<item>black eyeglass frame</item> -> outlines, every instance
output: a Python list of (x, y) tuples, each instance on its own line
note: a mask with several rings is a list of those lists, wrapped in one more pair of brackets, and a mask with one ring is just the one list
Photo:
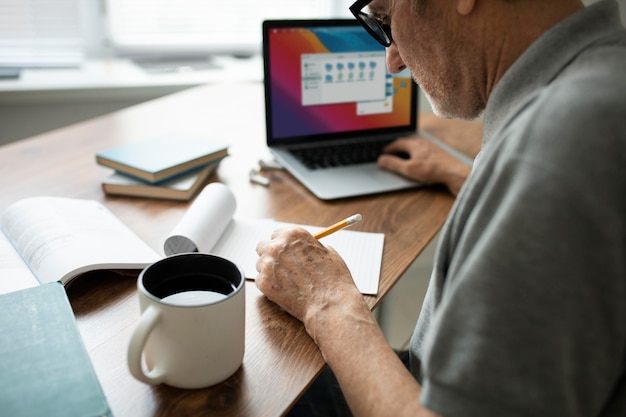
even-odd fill
[(379, 20), (363, 12), (361, 10), (373, 0), (358, 0), (349, 7), (350, 12), (354, 15), (357, 20), (375, 40), (385, 47), (391, 46), (392, 42), (391, 27)]

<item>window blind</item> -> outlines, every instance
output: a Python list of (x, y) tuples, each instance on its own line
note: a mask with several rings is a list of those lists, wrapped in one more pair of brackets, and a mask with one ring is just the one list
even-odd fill
[(42, 67), (71, 66), (78, 65), (82, 58), (82, 50), (83, 44), (80, 23), (80, 11), (79, 0), (0, 0), (0, 67)]
[(270, 18), (309, 18), (347, 16), (347, 2), (343, 0), (274, 0), (265, 2), (256, 0), (107, 0), (108, 26), (109, 36), (114, 49), (130, 52), (239, 52), (246, 53), (259, 51), (261, 46), (261, 21)]

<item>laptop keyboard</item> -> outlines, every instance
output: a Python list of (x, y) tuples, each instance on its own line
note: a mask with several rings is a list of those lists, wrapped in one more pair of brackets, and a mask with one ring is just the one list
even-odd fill
[(375, 162), (385, 146), (392, 141), (389, 139), (385, 139), (367, 142), (334, 144), (328, 145), (316, 145), (315, 147), (294, 149), (290, 150), (293, 155), (297, 158), (308, 168), (312, 170), (333, 167), (338, 167), (366, 163)]

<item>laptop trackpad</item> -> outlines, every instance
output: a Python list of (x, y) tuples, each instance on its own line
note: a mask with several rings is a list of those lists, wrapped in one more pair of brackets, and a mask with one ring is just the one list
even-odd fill
[(417, 187), (421, 185), (390, 172), (382, 170), (376, 163), (369, 163), (345, 167), (329, 168), (318, 170), (310, 170), (299, 179), (305, 185), (318, 197), (325, 200), (363, 195), (374, 194), (403, 189)]

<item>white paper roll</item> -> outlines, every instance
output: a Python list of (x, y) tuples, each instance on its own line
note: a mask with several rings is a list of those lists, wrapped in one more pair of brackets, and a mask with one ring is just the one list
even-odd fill
[(199, 194), (165, 241), (164, 246), (164, 253), (168, 256), (173, 254), (189, 252), (210, 252), (230, 222), (236, 210), (236, 199), (228, 187), (221, 183), (215, 182), (207, 185)]

